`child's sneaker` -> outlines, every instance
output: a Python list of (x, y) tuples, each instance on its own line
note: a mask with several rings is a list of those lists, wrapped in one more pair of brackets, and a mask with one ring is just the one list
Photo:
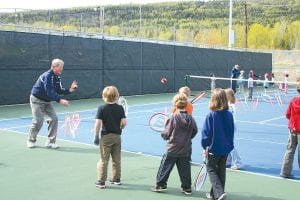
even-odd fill
[(106, 188), (105, 183), (106, 182), (99, 181), (95, 183), (96, 187), (102, 189)]
[(187, 189), (182, 188), (181, 192), (182, 190), (182, 194), (183, 193), (187, 195), (191, 195), (192, 193), (192, 192), (191, 188)]
[(35, 148), (36, 146), (35, 142), (27, 141), (27, 147), (30, 148)]
[(212, 199), (212, 195), (210, 193), (206, 193), (206, 198), (208, 199)]
[(242, 170), (244, 166), (239, 164), (239, 165), (234, 164), (234, 166), (233, 164), (230, 168), (233, 170)]
[(154, 185), (156, 186), (152, 186), (151, 190), (154, 192), (161, 192), (167, 190), (167, 186), (166, 185), (162, 186)]
[(60, 148), (58, 147), (60, 146), (55, 143), (53, 143), (48, 140), (47, 140), (45, 144), (45, 147), (53, 149), (55, 149)]
[(120, 179), (114, 179), (116, 180), (112, 179), (107, 180), (109, 181), (109, 183), (117, 185), (121, 185), (121, 183)]

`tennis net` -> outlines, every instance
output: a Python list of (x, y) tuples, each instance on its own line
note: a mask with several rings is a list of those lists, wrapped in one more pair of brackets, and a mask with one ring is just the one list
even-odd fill
[(272, 101), (276, 102), (278, 98), (283, 98), (287, 100), (298, 94), (296, 88), (297, 84), (300, 80), (296, 80), (293, 82), (287, 80), (287, 77), (283, 80), (275, 80), (267, 76), (267, 79), (260, 77), (255, 77), (252, 79), (246, 78), (246, 76), (237, 78), (236, 79), (230, 78), (209, 76), (185, 75), (185, 80), (186, 84), (191, 90), (193, 95), (197, 94), (201, 91), (206, 91), (206, 97), (210, 97), (211, 91), (215, 88), (221, 88), (225, 89), (234, 87), (236, 92), (236, 97), (242, 99), (259, 99), (263, 100), (270, 99), (266, 101)]

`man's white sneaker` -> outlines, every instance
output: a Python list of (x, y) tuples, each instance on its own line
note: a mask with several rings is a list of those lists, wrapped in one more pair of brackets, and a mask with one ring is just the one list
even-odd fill
[(50, 143), (48, 140), (45, 144), (46, 147), (49, 148), (55, 149), (59, 148), (59, 145), (58, 145), (54, 143)]
[(27, 141), (27, 147), (30, 148), (35, 148), (36, 147), (35, 142)]

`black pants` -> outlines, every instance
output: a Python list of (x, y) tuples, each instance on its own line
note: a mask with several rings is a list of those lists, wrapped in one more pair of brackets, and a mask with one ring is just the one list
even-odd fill
[(231, 83), (231, 87), (234, 92), (235, 93), (236, 93), (237, 81), (236, 80), (232, 80)]
[(218, 156), (210, 154), (208, 155), (207, 166), (207, 170), (212, 187), (210, 192), (213, 199), (217, 199), (223, 194), (225, 189), (226, 171), (226, 163), (227, 155), (225, 156)]
[(164, 154), (162, 158), (160, 166), (157, 175), (156, 185), (159, 186), (163, 186), (167, 185), (167, 182), (170, 174), (175, 164), (176, 164), (180, 178), (181, 182), (181, 188), (186, 189), (190, 189), (191, 187), (191, 172), (190, 157), (188, 156), (180, 157), (172, 156), (165, 154)]

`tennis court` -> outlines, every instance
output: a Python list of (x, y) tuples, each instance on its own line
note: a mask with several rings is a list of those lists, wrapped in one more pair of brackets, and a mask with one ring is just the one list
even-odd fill
[[(93, 185), (96, 175), (96, 164), (99, 158), (98, 148), (92, 145), (94, 135), (91, 131), (93, 127), (97, 106), (103, 102), (99, 99), (72, 101), (69, 109), (56, 104), (56, 108), (59, 113), (59, 126), (58, 143), (62, 146), (57, 150), (48, 150), (43, 147), (47, 131), (45, 124), (41, 131), (37, 143), (39, 147), (35, 149), (26, 149), (27, 134), (31, 124), (30, 105), (1, 106), (0, 135), (1, 156), (0, 161), (0, 171), (2, 179), (0, 186), (3, 199), (92, 199), (100, 198), (121, 199), (143, 198), (148, 199), (180, 199), (185, 196), (180, 191), (179, 179), (176, 170), (173, 171), (168, 184), (168, 192), (160, 194), (151, 192), (150, 188), (155, 182), (156, 173), (160, 162), (159, 157), (164, 153), (165, 145), (159, 134), (151, 130), (148, 125), (148, 120), (154, 113), (170, 111), (172, 106), (171, 101), (173, 94), (163, 94), (159, 95), (131, 96), (126, 97), (129, 104), (128, 124), (122, 135), (122, 147), (123, 151), (122, 166), (122, 186), (111, 186), (104, 190), (99, 190)], [(246, 167), (243, 171), (236, 171), (228, 170), (226, 190), (229, 194), (227, 199), (260, 199), (265, 200), (298, 199), (296, 192), (300, 185), (300, 170), (294, 161), (294, 174), (297, 180), (289, 180), (278, 178), (288, 136), (287, 121), (284, 116), (288, 100), (295, 94), (290, 94), (281, 106), (275, 102), (257, 101), (238, 101), (236, 146)], [(200, 132), (205, 116), (208, 112), (208, 98), (203, 98), (194, 105), (194, 115)], [(192, 160), (195, 164), (192, 168), (193, 178), (196, 174), (198, 169), (197, 163), (202, 162), (202, 149), (200, 143), (201, 134), (199, 132), (193, 141), (193, 151)], [(80, 122), (72, 135), (70, 123), (66, 119), (66, 115), (71, 117), (75, 115), (80, 117)], [(209, 187), (209, 181), (207, 181), (202, 191), (193, 193), (190, 198), (205, 199), (205, 192)]]

